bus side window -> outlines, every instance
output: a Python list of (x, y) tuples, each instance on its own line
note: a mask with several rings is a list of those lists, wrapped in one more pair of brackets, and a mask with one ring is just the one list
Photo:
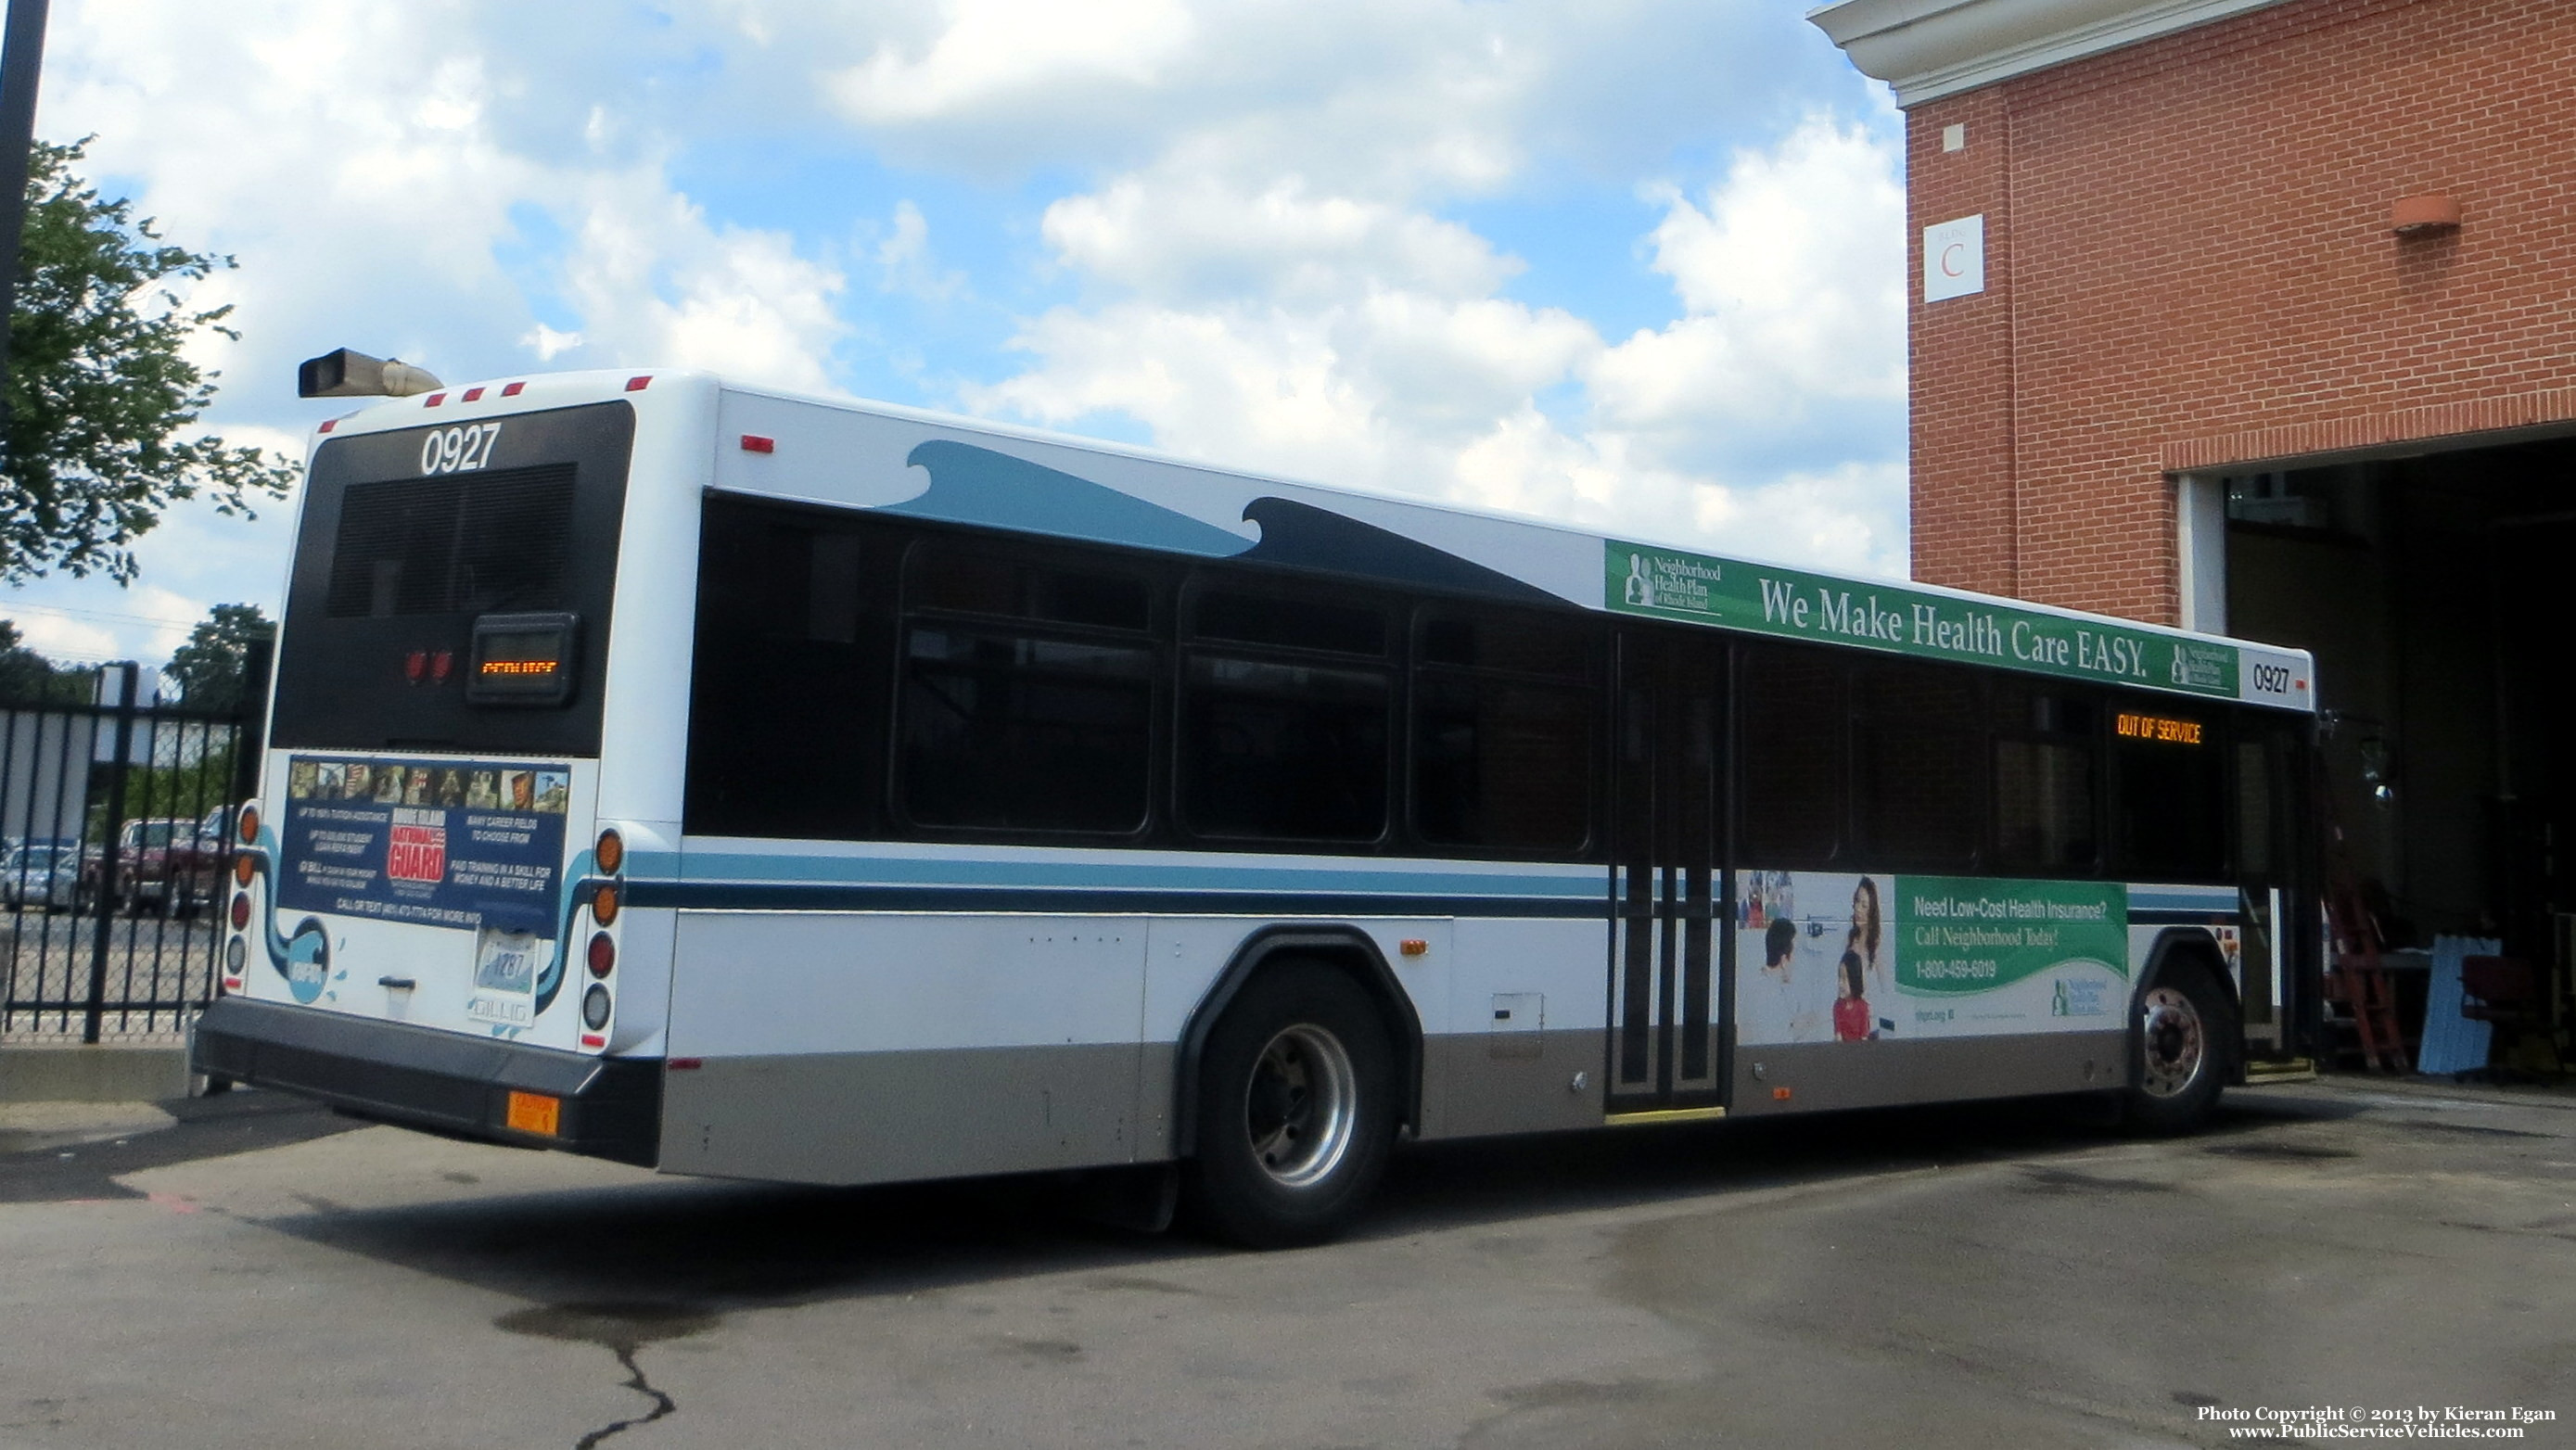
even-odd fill
[(2089, 696), (2023, 679), (1999, 676), (1992, 681), (1995, 842), (1998, 868), (2047, 876), (2091, 876), (2100, 865), (2097, 797), (2100, 753), (2099, 712)]
[(2246, 721), (2247, 730), (2236, 741), (2236, 875), (2249, 881), (2270, 881), (2280, 869), (2272, 824), (2275, 820), (2275, 767), (2272, 763), (2272, 741), (2255, 721)]
[(2225, 712), (2152, 697), (2113, 699), (2111, 729), (2115, 816), (2118, 824), (2116, 869), (2132, 881), (2216, 881), (2226, 879), (2231, 808), (2227, 795), (2229, 746)]
[(1873, 866), (1962, 873), (1975, 871), (1982, 837), (1983, 731), (1979, 681), (1968, 671), (1919, 664), (1871, 663), (1857, 671), (1855, 698), (1855, 803), (1862, 857)]
[(1592, 686), (1597, 630), (1535, 614), (1425, 610), (1418, 625), (1412, 723), (1412, 820), (1422, 840), (1441, 846), (1568, 854), (1580, 852), (1590, 838), (1597, 692)]
[(1147, 636), (1152, 595), (1144, 579), (1112, 568), (1059, 567), (1003, 550), (925, 539), (912, 548), (905, 567), (902, 683), (898, 706), (897, 787), (903, 813), (915, 826), (937, 829), (1131, 834), (1146, 827), (1150, 795), (1157, 652)]
[(1744, 646), (1738, 691), (1739, 799), (1742, 804), (1737, 856), (1742, 863), (1768, 869), (1815, 868), (1831, 864), (1840, 855), (1847, 816), (1845, 751), (1846, 715), (1843, 662), (1826, 651), (1767, 645)]
[[(869, 538), (807, 512), (717, 497), (705, 504), (684, 821), (691, 832), (762, 837), (862, 838), (879, 831), (883, 749), (884, 668), (889, 599), (870, 599)], [(836, 722), (830, 731), (812, 728), (817, 718)]]
[(1179, 780), (1183, 821), (1202, 837), (1372, 844), (1385, 836), (1388, 824), (1393, 676), (1385, 657), (1390, 637), (1384, 610), (1287, 592), (1202, 588), (1187, 600), (1184, 634), (1190, 637), (1181, 674)]

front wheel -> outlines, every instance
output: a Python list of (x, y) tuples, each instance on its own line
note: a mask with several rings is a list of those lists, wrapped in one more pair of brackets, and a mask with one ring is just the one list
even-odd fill
[(1296, 962), (1265, 969), (1231, 1004), (1206, 1041), (1198, 1083), (1196, 1149), (1185, 1179), (1193, 1219), (1215, 1236), (1252, 1248), (1288, 1247), (1323, 1242), (1347, 1228), (1384, 1170), (1394, 1132), (1394, 1077), (1388, 1033), (1372, 1001), (1346, 974), (1319, 962)]
[(2130, 1030), (2131, 1084), (2126, 1093), (2127, 1120), (2136, 1130), (2156, 1134), (2180, 1133), (2201, 1126), (2214, 1110), (2230, 1070), (2237, 1034), (2234, 1011), (2208, 968), (2195, 960), (2167, 965), (2137, 999)]

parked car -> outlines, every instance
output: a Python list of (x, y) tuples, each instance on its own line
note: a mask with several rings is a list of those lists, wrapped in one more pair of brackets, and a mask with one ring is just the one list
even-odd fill
[(12, 910), (30, 906), (40, 909), (64, 909), (74, 905), (82, 884), (81, 853), (76, 843), (40, 842), (19, 846), (0, 858), (0, 902)]
[[(222, 858), (221, 836), (207, 834), (198, 818), (150, 818), (125, 821), (117, 842), (116, 894), (118, 903), (139, 913), (151, 908), (175, 915), (212, 899)], [(104, 852), (92, 851), (81, 866), (83, 888), (94, 891), (104, 867)]]

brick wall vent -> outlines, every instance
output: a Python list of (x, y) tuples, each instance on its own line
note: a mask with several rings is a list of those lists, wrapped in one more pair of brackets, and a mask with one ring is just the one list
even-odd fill
[(2461, 210), (2456, 196), (2440, 193), (2429, 193), (2402, 198), (2393, 205), (2390, 228), (2399, 236), (2420, 236), (2455, 230), (2461, 225)]

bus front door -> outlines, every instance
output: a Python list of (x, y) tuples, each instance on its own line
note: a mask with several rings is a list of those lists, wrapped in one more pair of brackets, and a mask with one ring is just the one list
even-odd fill
[(1623, 631), (1618, 642), (1605, 1112), (1613, 1121), (1629, 1115), (1712, 1112), (1720, 1106), (1724, 1081), (1720, 955), (1732, 934), (1719, 929), (1724, 897), (1717, 868), (1722, 824), (1723, 649), (1715, 642), (1673, 632)]

